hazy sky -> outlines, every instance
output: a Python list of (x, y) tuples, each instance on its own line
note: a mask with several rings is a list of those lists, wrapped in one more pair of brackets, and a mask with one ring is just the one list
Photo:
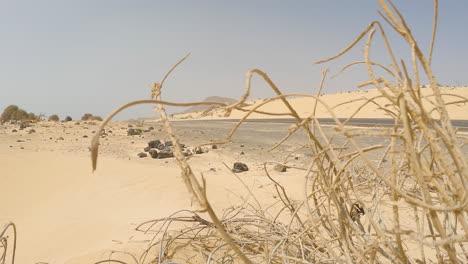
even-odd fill
[[(70, 114), (75, 120), (87, 112), (104, 116), (120, 105), (132, 100), (148, 99), (150, 95), (148, 83), (159, 81), (172, 64), (189, 52), (191, 56), (167, 81), (163, 94), (165, 100), (183, 102), (203, 100), (207, 96), (217, 95), (238, 98), (244, 90), (246, 72), (253, 67), (266, 71), (283, 92), (316, 93), (323, 67), (329, 67), (332, 75), (349, 62), (363, 59), (364, 41), (349, 54), (336, 62), (315, 66), (313, 62), (333, 55), (347, 45), (372, 21), (379, 18), (377, 1), (368, 0), (262, 1), (142, 1), (118, 0), (42, 1), (0, 0), (0, 111), (10, 104), (15, 104), (33, 113), (57, 114), (62, 118)], [(440, 1), (439, 26), (433, 61), (433, 68), (440, 83), (451, 85), (468, 85), (468, 15), (468, 1)], [(407, 19), (423, 49), (427, 52), (431, 33), (433, 8), (431, 0), (395, 1)], [(357, 83), (368, 80), (363, 67), (357, 67), (334, 79), (326, 81), (324, 93), (354, 90)], [(254, 78), (252, 99), (269, 97), (273, 93), (259, 78)], [(146, 106), (127, 111), (119, 115), (119, 119), (152, 115), (152, 106)], [(408, 47), (394, 34), (390, 34), (395, 49), (404, 60), (409, 59)], [(372, 55), (373, 60), (389, 64), (383, 52), (381, 40), (376, 40)]]

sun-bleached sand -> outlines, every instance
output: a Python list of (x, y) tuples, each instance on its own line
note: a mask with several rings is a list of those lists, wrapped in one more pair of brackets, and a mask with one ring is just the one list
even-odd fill
[[(181, 209), (196, 210), (181, 180), (179, 168), (173, 158), (165, 159), (141, 158), (137, 156), (151, 139), (168, 140), (160, 123), (152, 122), (111, 122), (106, 128), (106, 136), (101, 138), (100, 156), (97, 171), (92, 173), (89, 148), (91, 139), (100, 124), (99, 122), (56, 122), (42, 121), (20, 131), (19, 124), (5, 124), (0, 127), (0, 225), (12, 221), (18, 226), (17, 263), (66, 263), (70, 264), (91, 263), (108, 258), (111, 250), (123, 250), (140, 254), (148, 242), (146, 237), (134, 230), (137, 225), (148, 220), (165, 217)], [(192, 156), (189, 161), (198, 177), (202, 174), (206, 178), (209, 198), (218, 213), (240, 201), (240, 197), (248, 197), (248, 192), (230, 170), (233, 163), (238, 161), (248, 163), (249, 171), (238, 175), (266, 206), (276, 200), (273, 183), (264, 176), (263, 165), (265, 161), (284, 163), (304, 169), (312, 158), (308, 152), (297, 148), (307, 141), (307, 137), (300, 132), (287, 141), (279, 148), (271, 152), (266, 151), (288, 133), (289, 124), (269, 124), (244, 124), (229, 145), (222, 145), (203, 154)], [(219, 121), (209, 123), (185, 120), (173, 123), (182, 142), (190, 146), (223, 140), (235, 124)], [(285, 186), (293, 199), (303, 200), (304, 171), (291, 169), (284, 173), (270, 172), (276, 180)], [(350, 99), (368, 98), (374, 96), (375, 90), (333, 95), (322, 95), (321, 99), (332, 106)], [(313, 99), (292, 97), (291, 102), (302, 116), (310, 115)], [(455, 119), (468, 119), (467, 105), (449, 105), (449, 115)], [(180, 115), (175, 118), (211, 119), (222, 118), (220, 110), (213, 110), (203, 117), (198, 113)], [(356, 117), (387, 117), (374, 108), (369, 108)], [(370, 138), (362, 138), (357, 141), (364, 146), (376, 144), (388, 144), (389, 140), (377, 141)], [(462, 97), (468, 97), (468, 88), (447, 88), (444, 93), (454, 92)], [(127, 136), (129, 125), (147, 131), (138, 136)], [(260, 109), (279, 112), (284, 111), (279, 101)], [(345, 117), (354, 111), (356, 104), (337, 111), (340, 117)], [(411, 217), (402, 216), (401, 220), (404, 225), (411, 225)], [(241, 118), (244, 113), (235, 110), (229, 118)], [(316, 116), (328, 117), (320, 105)], [(333, 133), (334, 129), (325, 127), (325, 133)], [(341, 145), (345, 141), (338, 138), (336, 144)], [(255, 113), (253, 118), (266, 118)], [(274, 164), (268, 164), (270, 171)], [(36, 132), (28, 133), (32, 128)], [(383, 149), (376, 152), (381, 154)]]
[[(368, 99), (374, 99), (374, 103), (370, 103), (360, 109), (354, 118), (392, 118), (389, 114), (381, 109), (380, 107), (392, 110), (392, 107), (387, 107), (390, 103), (386, 98), (377, 98), (382, 94), (376, 89), (361, 90), (350, 92), (346, 92), (335, 94), (323, 94), (318, 98), (322, 101), (318, 103), (314, 117), (323, 118), (330, 118), (332, 117), (327, 108), (333, 109), (334, 115), (338, 118), (347, 118), (354, 114)], [(446, 103), (450, 118), (464, 120), (468, 119), (468, 103), (452, 103), (468, 98), (468, 87), (441, 87), (441, 92)], [(245, 116), (246, 112), (235, 110), (228, 116), (225, 116), (225, 112), (219, 108), (209, 111), (174, 115), (174, 119), (239, 119)], [(287, 99), (300, 116), (304, 118), (312, 115), (315, 103), (315, 99), (311, 97), (293, 97)], [(273, 113), (289, 113), (286, 107), (279, 99), (264, 105), (256, 110)], [(421, 95), (426, 98), (423, 105), (427, 109), (432, 109), (434, 100), (432, 95), (433, 93), (430, 88), (421, 88)], [(273, 116), (256, 113), (252, 113), (248, 118), (286, 118), (291, 116)], [(247, 102), (245, 109), (249, 110), (265, 101), (266, 100), (255, 100)], [(435, 114), (433, 118), (439, 118)], [(324, 104), (328, 105), (325, 108)]]
[[(141, 152), (149, 140), (165, 137), (158, 124), (153, 124), (156, 128), (153, 133), (145, 133), (141, 136), (126, 136), (128, 122), (116, 122), (107, 127), (108, 137), (101, 139), (101, 154), (96, 172), (92, 173), (89, 152), (90, 139), (99, 124), (94, 122), (65, 123), (42, 121), (23, 130), (18, 130), (19, 125), (5, 124), (0, 128), (0, 213), (0, 224), (14, 222), (18, 228), (17, 263), (86, 263), (106, 259), (110, 251), (123, 248), (141, 253), (146, 244), (137, 242), (138, 233), (133, 230), (139, 224), (145, 221), (167, 216), (181, 209), (196, 210), (182, 182), (179, 169), (173, 158), (165, 159), (138, 158), (137, 153)], [(244, 181), (256, 191), (257, 195), (265, 201), (272, 200), (273, 194), (270, 189), (263, 187), (271, 184), (264, 176), (259, 153), (269, 138), (263, 142), (253, 139), (247, 134), (248, 140), (255, 140), (256, 144), (238, 137), (232, 147), (223, 147), (191, 158), (190, 162), (199, 176), (202, 172), (208, 183), (208, 194), (213, 205), (219, 212), (237, 202), (240, 195), (245, 195), (246, 191), (225, 165), (231, 166), (236, 161), (246, 162), (251, 170), (241, 175)], [(222, 125), (212, 131), (200, 129), (201, 125), (188, 125), (179, 129), (183, 141), (193, 145), (216, 139), (222, 139), (228, 128)], [(286, 186), (299, 189), (303, 182), (303, 176), (288, 171), (279, 181), (287, 180)], [(280, 155), (276, 152), (268, 157), (273, 158)], [(249, 128), (246, 133), (258, 133)], [(28, 134), (29, 129), (34, 129), (36, 133)]]

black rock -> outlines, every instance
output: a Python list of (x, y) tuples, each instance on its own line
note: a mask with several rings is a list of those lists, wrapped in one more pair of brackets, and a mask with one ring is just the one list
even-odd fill
[(147, 157), (147, 154), (143, 152), (139, 152), (141, 153), (138, 153), (138, 157), (141, 158)]
[(172, 149), (167, 148), (158, 152), (158, 158), (160, 158), (161, 159), (174, 157), (174, 155)]
[(159, 155), (156, 149), (150, 149), (148, 152), (152, 158), (156, 159), (156, 157), (157, 159)]
[(248, 166), (246, 164), (239, 162), (235, 162), (233, 166), (232, 172), (237, 173), (247, 171), (249, 170)]
[(83, 135), (83, 138), (88, 138), (88, 136), (87, 135)]
[(147, 152), (152, 148), (149, 146), (148, 146), (144, 148), (144, 151)]
[(173, 144), (172, 141), (166, 141), (165, 144), (166, 147), (170, 147), (174, 145)]
[(212, 145), (212, 149), (217, 149), (218, 148), (217, 145)]
[(158, 150), (164, 150), (166, 148), (164, 144), (159, 144), (157, 147)]
[(28, 132), (28, 134), (31, 134), (37, 132), (33, 129), (30, 129)]
[(149, 147), (152, 148), (158, 148), (158, 147), (161, 143), (161, 141), (159, 140), (152, 140), (154, 141), (149, 141), (148, 144)]

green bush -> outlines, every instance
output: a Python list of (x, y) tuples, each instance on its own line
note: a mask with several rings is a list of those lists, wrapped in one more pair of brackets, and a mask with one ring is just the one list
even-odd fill
[(70, 116), (66, 116), (64, 120), (68, 122), (73, 120), (72, 119)]

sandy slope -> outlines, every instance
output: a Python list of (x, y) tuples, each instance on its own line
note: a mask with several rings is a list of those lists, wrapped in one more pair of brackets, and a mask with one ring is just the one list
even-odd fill
[[(146, 244), (127, 243), (139, 235), (133, 231), (137, 224), (148, 220), (167, 216), (180, 209), (197, 209), (192, 206), (174, 159), (158, 160), (148, 158), (140, 159), (136, 156), (150, 139), (163, 138), (162, 132), (146, 133), (142, 136), (125, 136), (127, 123), (114, 123), (109, 126), (114, 132), (109, 134), (107, 142), (102, 138), (101, 155), (96, 172), (92, 174), (88, 148), (91, 137), (82, 138), (86, 134), (91, 136), (98, 124), (83, 124), (43, 122), (33, 125), (37, 133), (27, 134), (29, 128), (13, 133), (12, 129), (18, 129), (18, 125), (3, 125), (0, 129), (0, 226), (12, 220), (18, 227), (17, 263), (89, 263), (107, 258), (110, 250), (122, 248), (144, 248)], [(257, 194), (264, 202), (273, 197), (272, 191), (263, 187), (270, 184), (264, 176), (259, 154), (261, 141), (257, 144), (237, 138), (233, 147), (223, 147), (205, 154), (194, 156), (190, 161), (197, 173), (203, 173), (208, 183), (208, 195), (219, 212), (238, 201), (238, 195), (246, 192), (223, 163), (231, 165), (235, 160), (248, 163), (251, 171), (242, 175), (247, 184), (256, 190)], [(225, 133), (227, 129), (222, 127), (204, 130), (192, 125), (186, 125), (177, 129), (186, 143), (191, 144), (206, 142)], [(291, 171), (283, 174), (279, 181), (287, 180), (286, 186), (300, 189), (304, 177)], [(239, 143), (253, 145), (239, 148)], [(250, 134), (246, 134), (247, 140), (253, 140)], [(248, 129), (247, 133), (257, 133)], [(277, 152), (268, 157), (274, 158)], [(278, 134), (276, 139), (283, 135)]]
[[(345, 118), (349, 117), (368, 99), (374, 98), (380, 95), (377, 89), (372, 89), (368, 90), (364, 90), (334, 94), (324, 94), (320, 96), (320, 100), (330, 108), (334, 108), (334, 114), (340, 118)], [(175, 115), (175, 119), (189, 119), (193, 118), (200, 119), (209, 119), (226, 118), (241, 119), (245, 114), (245, 112), (237, 111), (233, 111), (229, 117), (224, 117), (224, 111), (218, 109), (208, 112), (200, 112)], [(315, 103), (315, 99), (306, 97), (296, 97), (288, 100), (302, 118), (312, 115)], [(468, 99), (468, 87), (441, 87), (441, 93), (445, 95), (443, 97), (446, 102), (452, 102), (460, 100), (458, 95)], [(380, 110), (376, 104), (368, 104), (359, 111), (355, 118), (389, 118), (389, 115), (384, 111)], [(468, 119), (468, 103), (452, 104), (447, 106), (451, 119)], [(287, 109), (280, 100), (276, 100), (261, 107), (258, 110), (275, 113), (288, 113)], [(428, 88), (422, 88), (422, 96), (428, 97), (424, 104), (425, 109), (431, 109), (432, 105), (429, 101), (434, 101), (432, 96), (432, 90)], [(321, 118), (328, 118), (331, 116), (325, 105), (318, 103), (315, 116)], [(374, 102), (384, 108), (389, 103), (387, 99), (377, 98)], [(278, 118), (278, 116), (269, 116), (258, 114), (252, 114), (249, 118)], [(256, 100), (248, 102), (251, 106), (247, 107), (248, 110), (264, 101), (265, 100)], [(353, 101), (353, 104), (343, 104), (349, 101)]]

